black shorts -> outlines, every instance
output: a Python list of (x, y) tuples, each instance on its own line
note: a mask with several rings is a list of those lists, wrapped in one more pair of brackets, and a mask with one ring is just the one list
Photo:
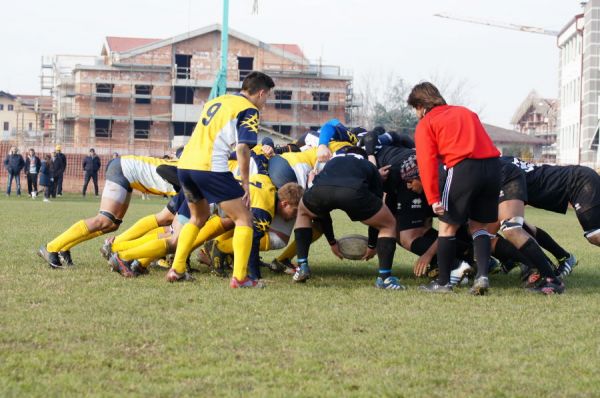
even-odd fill
[(573, 172), (571, 179), (571, 183), (569, 188), (571, 193), (569, 200), (579, 217), (579, 213), (587, 212), (590, 209), (600, 206), (600, 176), (593, 169), (579, 165)]
[(395, 210), (396, 224), (396, 228), (398, 232), (414, 228), (422, 227), (434, 216), (431, 206), (428, 205), (426, 198), (424, 194), (419, 194), (404, 188), (398, 190), (397, 205)]
[(527, 193), (526, 175), (517, 167), (513, 164), (502, 164), (501, 173), (501, 187), (499, 195), (499, 203), (509, 200), (519, 200), (526, 203), (528, 198)]
[(366, 189), (357, 189), (323, 185), (325, 186), (315, 186), (307, 190), (304, 194), (302, 200), (307, 209), (319, 217), (328, 214), (333, 210), (338, 209), (343, 211), (349, 216), (352, 221), (363, 221), (372, 217), (380, 210), (383, 205), (382, 199)]
[(107, 181), (111, 181), (127, 190), (130, 194), (133, 190), (130, 182), (124, 175), (122, 169), (121, 162), (121, 158), (117, 157), (110, 160), (107, 166), (105, 173), (105, 178)]
[(445, 214), (439, 217), (440, 220), (450, 224), (463, 224), (469, 220), (485, 223), (491, 223), (497, 221), (498, 215), (498, 206), (500, 187), (500, 162), (498, 158), (488, 159), (466, 159), (449, 169), (442, 196), (442, 203), (445, 209)]

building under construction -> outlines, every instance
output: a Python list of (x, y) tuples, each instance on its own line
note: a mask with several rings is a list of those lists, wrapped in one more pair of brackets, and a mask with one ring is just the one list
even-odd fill
[[(41, 94), (52, 96), (52, 122), (48, 127), (47, 140), (83, 150), (93, 146), (102, 153), (115, 152), (159, 155), (186, 142), (193, 130), (219, 70), (221, 25), (214, 25), (165, 39), (106, 37), (100, 56), (74, 56), (58, 55), (42, 58)], [(273, 77), (276, 86), (266, 107), (261, 113), (261, 127), (269, 129), (279, 141), (295, 137), (310, 129), (317, 129), (324, 121), (335, 117), (349, 125), (353, 124), (354, 111), (357, 105), (353, 94), (352, 77), (338, 66), (331, 66), (309, 61), (296, 44), (268, 44), (236, 31), (229, 30), (227, 89), (232, 92), (238, 91), (245, 76), (252, 70), (261, 70)]]

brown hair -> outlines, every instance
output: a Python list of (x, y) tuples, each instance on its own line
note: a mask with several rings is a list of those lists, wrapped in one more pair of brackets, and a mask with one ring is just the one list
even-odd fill
[(423, 107), (428, 112), (434, 107), (442, 105), (446, 105), (446, 102), (435, 85), (428, 82), (422, 82), (413, 87), (407, 101), (410, 106), (414, 108)]
[(304, 193), (304, 190), (299, 184), (290, 182), (285, 184), (277, 190), (277, 194), (280, 201), (286, 201), (292, 206), (298, 206), (301, 199)]
[(269, 90), (276, 86), (271, 77), (264, 73), (256, 71), (253, 71), (246, 76), (243, 81), (242, 85), (241, 90), (246, 92), (251, 95), (256, 93), (261, 90)]

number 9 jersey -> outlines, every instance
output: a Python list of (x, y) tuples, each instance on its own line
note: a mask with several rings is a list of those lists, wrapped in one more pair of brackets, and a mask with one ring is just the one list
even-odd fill
[(196, 126), (189, 141), (186, 145), (178, 163), (178, 169), (184, 169), (217, 172), (228, 172), (228, 161), (230, 153), (240, 143), (247, 144), (251, 149), (257, 142), (257, 138), (259, 119), (258, 109), (246, 98), (240, 94), (220, 96), (206, 103), (203, 109), (201, 117)]

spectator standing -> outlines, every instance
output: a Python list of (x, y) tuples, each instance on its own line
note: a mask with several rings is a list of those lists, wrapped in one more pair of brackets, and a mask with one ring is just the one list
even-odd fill
[(18, 150), (14, 145), (10, 150), (4, 161), (4, 165), (8, 171), (7, 186), (6, 195), (10, 196), (11, 192), (11, 188), (13, 179), (15, 180), (17, 192), (17, 196), (21, 195), (20, 177), (20, 173), (23, 168), (25, 164), (23, 157), (18, 153)]
[(39, 185), (45, 187), (44, 194), (44, 202), (49, 202), (49, 197), (54, 191), (53, 185), (54, 177), (54, 168), (52, 158), (49, 154), (44, 155), (44, 159), (41, 163), (40, 174)]
[(54, 179), (52, 195), (54, 197), (58, 196), (62, 196), (62, 192), (63, 176), (67, 166), (67, 160), (65, 155), (61, 151), (61, 145), (56, 145), (54, 155), (53, 161), (54, 173)]
[(30, 147), (27, 157), (25, 161), (25, 166), (23, 170), (27, 177), (28, 194), (34, 199), (36, 198), (38, 189), (38, 176), (41, 166), (41, 162), (39, 158), (35, 153), (34, 149)]
[(100, 159), (95, 152), (94, 148), (89, 149), (89, 156), (85, 157), (83, 161), (83, 169), (85, 172), (82, 194), (85, 198), (87, 189), (90, 179), (92, 179), (94, 186), (95, 196), (98, 196), (98, 171), (100, 170), (101, 164)]

